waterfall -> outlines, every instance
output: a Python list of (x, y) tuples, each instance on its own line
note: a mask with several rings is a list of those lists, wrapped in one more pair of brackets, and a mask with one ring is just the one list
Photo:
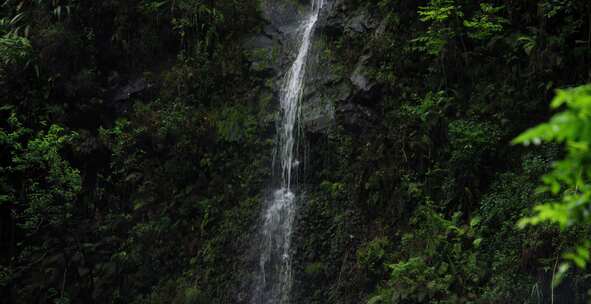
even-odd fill
[(297, 56), (286, 75), (281, 90), (280, 100), (281, 106), (281, 120), (278, 126), (277, 142), (278, 146), (276, 158), (278, 158), (280, 166), (277, 171), (281, 173), (277, 181), (278, 187), (271, 198), (267, 200), (262, 218), (262, 225), (260, 233), (260, 252), (259, 267), (256, 277), (256, 284), (252, 301), (253, 304), (290, 304), (290, 294), (293, 283), (292, 273), (291, 238), (296, 208), (296, 194), (292, 184), (292, 177), (299, 162), (295, 158), (297, 135), (295, 131), (300, 109), (306, 71), (306, 65), (314, 29), (325, 0), (312, 0), (311, 12), (303, 23), (298, 33), (298, 51)]

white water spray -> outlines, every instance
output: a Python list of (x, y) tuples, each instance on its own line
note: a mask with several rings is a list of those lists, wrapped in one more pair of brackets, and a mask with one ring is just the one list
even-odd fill
[(292, 188), (292, 181), (293, 171), (299, 162), (295, 158), (296, 136), (295, 132), (302, 96), (306, 71), (306, 66), (314, 29), (325, 0), (312, 0), (312, 8), (310, 14), (302, 25), (298, 37), (299, 47), (296, 59), (285, 76), (284, 82), (281, 90), (281, 120), (278, 130), (278, 149), (277, 154), (281, 167), (281, 177), (280, 188), (275, 191), (272, 198), (267, 202), (262, 221), (259, 267), (256, 279), (256, 284), (252, 301), (253, 304), (290, 304), (290, 295), (293, 283), (292, 273), (291, 238), (296, 208), (295, 202), (296, 196)]

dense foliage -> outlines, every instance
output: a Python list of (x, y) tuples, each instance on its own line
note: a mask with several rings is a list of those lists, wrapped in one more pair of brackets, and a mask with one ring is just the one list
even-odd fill
[[(556, 88), (574, 87), (589, 82), (589, 14), (590, 4), (586, 1), (464, 1), (458, 0), (384, 1), (358, 2), (348, 8), (352, 16), (368, 12), (377, 16), (377, 29), (370, 35), (346, 30), (326, 34), (338, 62), (347, 66), (354, 74), (359, 66), (359, 53), (370, 57), (365, 66), (377, 92), (352, 100), (369, 113), (362, 122), (351, 123), (349, 112), (342, 114), (333, 135), (314, 158), (325, 159), (318, 166), (325, 169), (309, 178), (308, 187), (320, 186), (312, 197), (314, 212), (324, 215), (302, 214), (302, 242), (313, 236), (316, 245), (303, 247), (301, 262), (322, 270), (309, 285), (309, 274), (300, 276), (305, 303), (357, 303), (366, 301), (378, 303), (585, 303), (589, 283), (585, 271), (575, 269), (562, 273), (563, 252), (581, 266), (588, 255), (588, 246), (571, 251), (578, 244), (587, 245), (588, 231), (584, 180), (569, 183), (564, 177), (578, 175), (572, 168), (584, 169), (586, 122), (584, 88), (568, 93), (581, 95), (578, 100), (559, 92), (557, 106), (567, 103), (575, 108), (557, 117), (576, 116), (578, 123), (569, 130), (561, 129), (558, 136), (568, 137), (569, 147), (566, 152), (558, 145), (532, 145), (521, 149), (510, 142), (526, 129), (550, 117), (548, 106)], [(553, 192), (571, 203), (558, 205), (552, 210), (574, 208), (567, 214), (530, 213), (533, 206), (551, 199), (551, 193), (537, 191), (539, 180), (546, 173), (545, 182), (561, 183)], [(561, 220), (561, 216), (576, 225), (561, 234), (555, 225), (543, 225), (519, 229), (516, 224), (546, 219)], [(534, 144), (555, 137), (548, 135), (527, 135)], [(566, 153), (568, 157), (553, 169), (552, 164)], [(550, 210), (549, 205), (542, 205), (535, 210)], [(554, 284), (563, 273), (562, 285)], [(331, 155), (338, 155), (339, 160), (330, 160)], [(320, 246), (328, 241), (332, 247)], [(325, 219), (321, 225), (316, 218)]]
[(222, 259), (222, 255), (237, 251), (242, 241), (237, 237), (252, 227), (253, 205), (266, 173), (259, 170), (266, 154), (259, 151), (267, 142), (253, 137), (264, 124), (253, 119), (256, 111), (243, 96), (250, 84), (246, 82), (229, 90), (227, 84), (246, 77), (239, 46), (230, 42), (256, 30), (259, 22), (257, 3), (253, 1), (62, 1), (23, 1), (5, 1), (1, 9), (0, 36), (0, 114), (3, 118), (0, 127), (0, 201), (1, 227), (0, 286), (2, 303), (196, 303), (210, 303), (210, 298), (225, 299), (225, 286), (238, 279), (242, 268), (238, 257)]
[[(306, 191), (294, 232), (295, 303), (586, 303), (591, 285), (586, 267), (589, 259), (589, 198), (590, 86), (591, 50), (591, 2), (584, 0), (501, 1), (497, 0), (332, 0), (318, 27), (314, 50), (319, 62), (327, 62), (334, 77), (321, 89), (343, 91), (345, 97), (327, 96), (337, 113), (334, 125), (320, 132), (308, 130), (303, 143), (308, 158), (300, 179)], [(268, 33), (261, 0), (133, 0), (73, 1), (7, 0), (0, 7), (0, 293), (0, 303), (247, 303), (253, 257), (252, 240), (271, 169), (276, 89), (268, 68), (284, 54), (257, 52), (246, 47), (249, 38)], [(369, 85), (360, 89), (351, 84), (361, 73)], [(559, 266), (567, 260), (582, 268)], [(275, 6), (293, 4), (292, 0), (275, 2)], [(555, 115), (547, 107), (552, 98)]]

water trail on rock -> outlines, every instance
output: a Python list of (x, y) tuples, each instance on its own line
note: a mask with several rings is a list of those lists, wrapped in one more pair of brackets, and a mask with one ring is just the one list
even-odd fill
[(296, 208), (296, 195), (293, 190), (292, 179), (294, 171), (299, 163), (295, 158), (297, 135), (295, 131), (300, 109), (306, 71), (306, 66), (314, 29), (325, 0), (312, 0), (312, 10), (302, 25), (298, 37), (298, 52), (295, 60), (285, 76), (280, 98), (281, 106), (281, 120), (278, 126), (278, 139), (277, 157), (279, 165), (280, 179), (277, 183), (280, 188), (275, 190), (272, 197), (267, 201), (263, 215), (260, 236), (260, 250), (259, 268), (256, 277), (256, 284), (252, 301), (253, 304), (288, 304), (293, 283), (292, 276), (291, 238)]

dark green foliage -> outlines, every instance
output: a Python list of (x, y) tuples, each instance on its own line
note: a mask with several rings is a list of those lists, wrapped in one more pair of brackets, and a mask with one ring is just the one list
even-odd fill
[[(52, 125), (37, 132), (23, 126), (16, 113), (5, 110), (1, 113), (8, 116), (6, 125), (0, 128), (0, 142), (2, 149), (2, 162), (0, 166), (0, 207), (11, 212), (12, 234), (16, 230), (22, 237), (18, 243), (7, 246), (9, 256), (3, 256), (3, 288), (9, 287), (15, 279), (21, 279), (31, 274), (54, 273), (53, 276), (61, 276), (55, 272), (60, 271), (62, 259), (64, 258), (63, 243), (68, 247), (75, 245), (72, 236), (75, 232), (73, 228), (75, 221), (76, 199), (81, 190), (81, 177), (79, 171), (63, 158), (64, 148), (76, 140), (76, 133), (66, 133), (64, 129), (57, 125)], [(25, 286), (19, 292), (22, 299), (32, 300), (32, 291), (38, 286), (44, 286), (38, 281)], [(54, 292), (53, 297), (68, 298), (63, 288), (60, 293)], [(58, 289), (58, 285), (54, 285), (54, 291)], [(5, 263), (9, 257), (10, 263)], [(40, 270), (39, 263), (43, 265)]]
[[(0, 303), (248, 303), (249, 279), (256, 260), (252, 242), (272, 161), (275, 90), (269, 71), (286, 62), (277, 46), (263, 51), (242, 49), (250, 34), (274, 32), (261, 17), (261, 1), (138, 0), (78, 1), (8, 0), (0, 8), (0, 278)], [(331, 62), (331, 80), (311, 91), (344, 91), (338, 98), (330, 97), (337, 114), (334, 126), (319, 133), (306, 133), (302, 145), (307, 157), (299, 179), (303, 190), (294, 236), (294, 303), (552, 303), (585, 303), (590, 284), (587, 270), (564, 272), (563, 285), (552, 288), (563, 253), (589, 235), (585, 205), (559, 199), (560, 218), (554, 208), (536, 207), (543, 213), (530, 213), (533, 205), (564, 192), (536, 193), (541, 176), (550, 188), (567, 189), (565, 199), (581, 197), (584, 193), (573, 167), (586, 166), (587, 154), (553, 145), (516, 147), (509, 144), (521, 132), (550, 117), (547, 105), (555, 90), (590, 82), (590, 1), (582, 0), (501, 1), (437, 0), (344, 0), (319, 22), (319, 60)], [(587, 134), (588, 115), (584, 101), (570, 105), (558, 118), (569, 118), (568, 133), (552, 133), (552, 124), (544, 125), (521, 139), (535, 144), (542, 139), (578, 141)], [(515, 224), (524, 216), (532, 222), (551, 218), (568, 227), (565, 232), (546, 224), (519, 230)], [(350, 76), (359, 69), (371, 84), (367, 92), (350, 88)], [(589, 252), (579, 250), (571, 259), (582, 265)], [(587, 88), (566, 92), (586, 101)], [(353, 112), (341, 113), (353, 104)]]
[[(345, 191), (339, 195), (340, 206), (360, 216), (348, 230), (361, 232), (360, 240), (351, 244), (358, 258), (339, 261), (340, 269), (354, 269), (355, 282), (370, 303), (540, 303), (584, 303), (589, 283), (585, 272), (570, 272), (563, 286), (552, 288), (553, 277), (558, 274), (561, 252), (586, 235), (586, 226), (563, 233), (547, 225), (519, 231), (516, 224), (543, 195), (535, 192), (539, 179), (564, 152), (556, 146), (524, 150), (509, 145), (514, 136), (550, 116), (546, 108), (554, 88), (578, 85), (589, 81), (589, 3), (585, 1), (550, 1), (528, 2), (440, 0), (414, 1), (383, 1), (347, 1), (349, 14), (365, 11), (373, 12), (381, 22), (373, 34), (360, 37), (346, 32), (334, 38), (330, 53), (348, 66), (344, 70), (353, 71), (360, 54), (371, 54), (366, 64), (382, 91), (370, 100), (352, 100), (376, 114), (371, 128), (359, 123), (360, 133), (334, 131), (335, 143), (347, 141), (353, 143), (346, 159), (321, 165), (330, 167), (332, 172), (321, 177), (311, 174), (307, 184), (319, 193), (330, 192), (333, 184), (343, 184)], [(337, 152), (330, 144), (324, 144), (312, 158)], [(352, 291), (333, 302), (345, 303), (358, 294)], [(329, 269), (325, 276), (339, 277), (340, 272)], [(306, 215), (305, 223), (324, 218)], [(388, 247), (378, 246), (382, 239), (388, 240)], [(329, 289), (339, 285), (326, 283), (323, 288)], [(382, 273), (374, 266), (383, 264)], [(327, 213), (338, 208), (325, 207)], [(329, 255), (314, 258), (324, 261)]]
[(371, 275), (379, 275), (383, 268), (384, 264), (387, 259), (388, 252), (390, 251), (390, 243), (388, 239), (383, 237), (374, 239), (357, 250), (357, 263), (361, 266), (365, 268), (367, 272)]
[[(229, 86), (224, 83), (246, 78), (240, 45), (226, 42), (240, 40), (258, 25), (258, 3), (254, 1), (113, 1), (82, 2), (74, 1), (6, 1), (0, 9), (0, 114), (4, 120), (0, 126), (0, 245), (0, 287), (3, 303), (211, 303), (212, 299), (225, 304), (235, 296), (226, 292), (239, 285), (246, 261), (241, 255), (226, 255), (245, 247), (256, 216), (267, 165), (267, 139), (253, 136), (266, 133), (269, 126), (259, 122), (257, 103), (240, 97), (250, 86)], [(116, 97), (126, 84), (133, 84), (139, 77), (149, 84), (128, 96)]]
[[(584, 227), (588, 226), (589, 185), (590, 172), (588, 167), (589, 155), (589, 114), (588, 103), (591, 98), (591, 87), (589, 85), (565, 90), (559, 90), (552, 102), (552, 108), (558, 108), (565, 105), (566, 110), (553, 116), (549, 122), (539, 125), (519, 135), (513, 142), (528, 146), (532, 144), (539, 145), (544, 141), (561, 143), (566, 146), (566, 154), (565, 158), (554, 163), (551, 171), (543, 177), (544, 186), (539, 190), (551, 194), (554, 198), (548, 202), (535, 206), (535, 212), (533, 216), (523, 218), (519, 222), (520, 227), (548, 222), (556, 224), (563, 230), (579, 225)], [(590, 258), (591, 241), (582, 236), (577, 249), (565, 254), (565, 257), (581, 268), (585, 269)], [(552, 283), (557, 284), (569, 268), (570, 264), (562, 264), (557, 279)]]
[(427, 208), (420, 208), (416, 211), (415, 216), (411, 220), (415, 233), (402, 236), (400, 256), (408, 258), (394, 264), (387, 265), (391, 272), (390, 287), (382, 289), (369, 301), (375, 303), (431, 302), (436, 301), (452, 303), (471, 301), (477, 299), (476, 287), (484, 272), (478, 254), (475, 249), (480, 246), (482, 239), (477, 237), (473, 229), (477, 222), (473, 220), (470, 226), (458, 226), (460, 214), (455, 214), (451, 220), (447, 220)]

